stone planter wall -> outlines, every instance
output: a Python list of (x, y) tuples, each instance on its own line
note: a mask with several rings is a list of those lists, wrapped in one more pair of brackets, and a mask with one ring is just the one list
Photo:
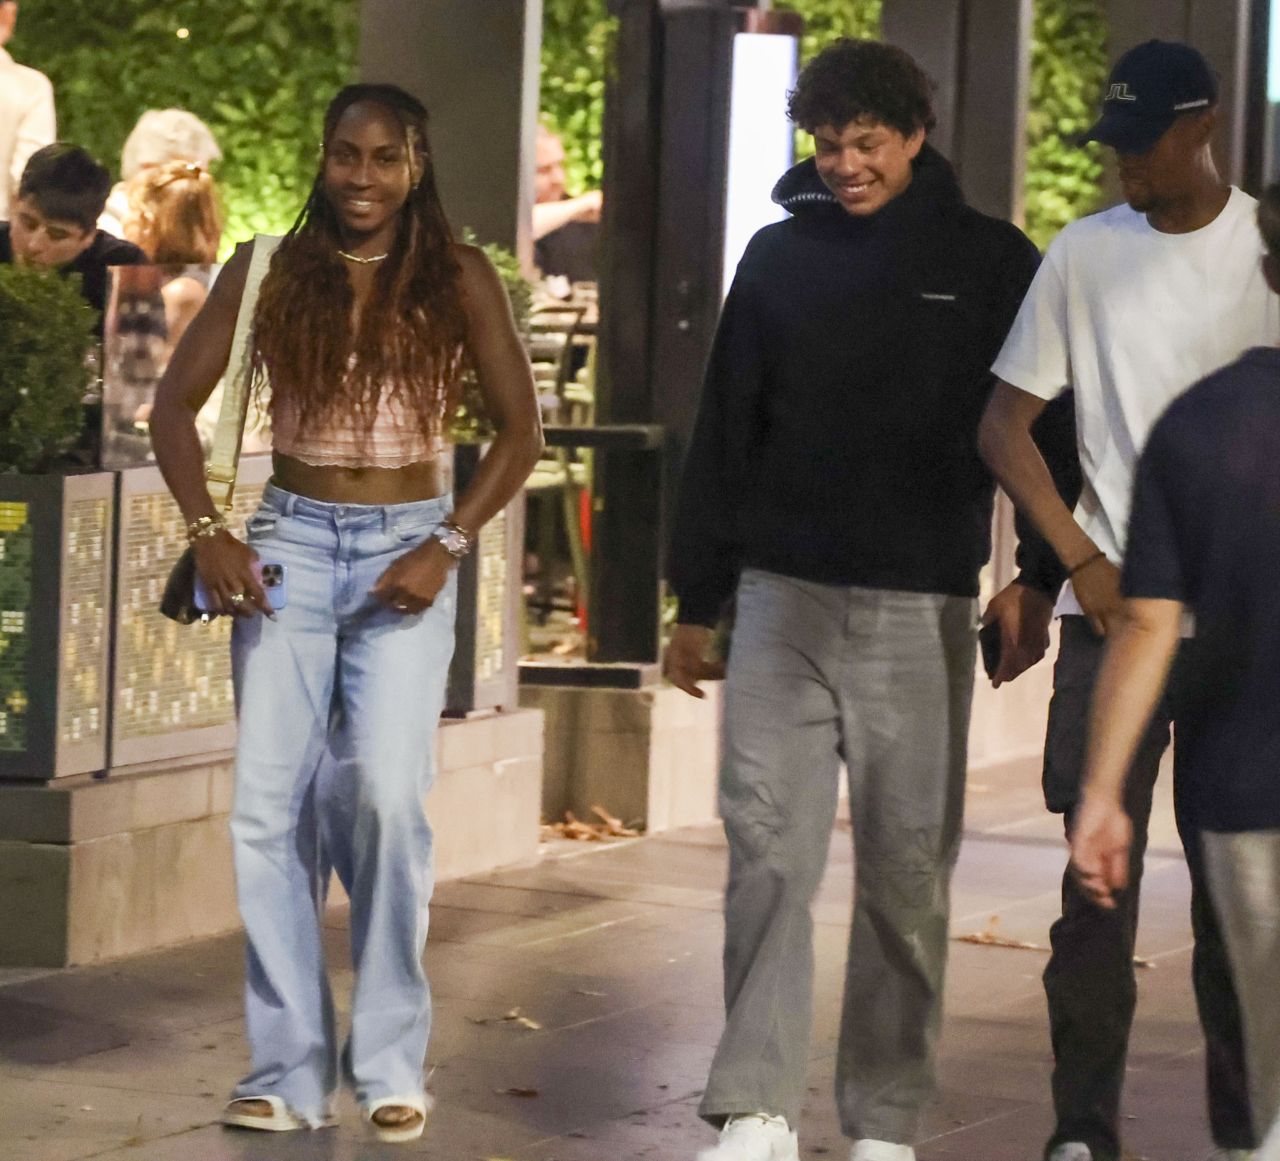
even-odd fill
[(108, 473), (59, 476), (0, 475), (0, 779), (42, 780), (105, 768), (109, 731), (109, 650), (114, 518), (114, 477)]

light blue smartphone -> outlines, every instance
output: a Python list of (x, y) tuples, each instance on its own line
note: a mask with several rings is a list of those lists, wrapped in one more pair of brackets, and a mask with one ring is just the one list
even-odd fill
[[(287, 604), (287, 569), (285, 565), (276, 563), (265, 563), (255, 560), (253, 568), (266, 595), (270, 606), (275, 612), (285, 608)], [(198, 609), (206, 612), (210, 610), (211, 602), (201, 579), (197, 573), (194, 589), (195, 604)]]

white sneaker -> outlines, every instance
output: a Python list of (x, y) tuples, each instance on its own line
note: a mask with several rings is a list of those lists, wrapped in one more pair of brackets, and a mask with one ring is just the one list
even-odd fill
[(800, 1161), (797, 1134), (791, 1130), (786, 1118), (761, 1113), (730, 1118), (721, 1131), (719, 1141), (715, 1147), (699, 1151), (696, 1161)]
[(1086, 1144), (1079, 1142), (1066, 1142), (1056, 1147), (1050, 1154), (1047, 1161), (1093, 1161), (1093, 1156), (1091, 1150)]
[(887, 1142), (871, 1139), (862, 1139), (854, 1144), (849, 1161), (916, 1161), (916, 1155), (912, 1146)]

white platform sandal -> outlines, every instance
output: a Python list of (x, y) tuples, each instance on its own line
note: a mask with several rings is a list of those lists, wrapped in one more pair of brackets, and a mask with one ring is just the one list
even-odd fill
[[(237, 1098), (226, 1104), (221, 1117), (221, 1123), (226, 1126), (272, 1132), (283, 1132), (330, 1127), (338, 1122), (333, 1114), (327, 1114), (321, 1125), (314, 1126), (291, 1111), (281, 1097), (274, 1095), (262, 1095)], [(248, 1111), (248, 1107), (259, 1103), (267, 1104), (271, 1110), (269, 1116)]]
[[(405, 1143), (417, 1140), (423, 1135), (429, 1114), (434, 1106), (434, 1099), (428, 1094), (418, 1094), (411, 1096), (395, 1096), (376, 1099), (365, 1106), (362, 1111), (364, 1120), (371, 1132), (380, 1142), (392, 1144)], [(374, 1117), (380, 1110), (394, 1107), (412, 1110), (416, 1116), (405, 1122), (394, 1124), (380, 1124)]]

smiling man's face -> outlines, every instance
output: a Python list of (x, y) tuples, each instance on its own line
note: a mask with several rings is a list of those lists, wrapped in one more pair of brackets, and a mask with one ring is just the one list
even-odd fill
[(840, 128), (831, 125), (819, 126), (814, 132), (817, 171), (844, 210), (853, 216), (871, 216), (907, 189), (912, 179), (912, 163), (923, 147), (925, 130), (920, 128), (908, 137), (896, 129), (870, 117), (862, 117)]

